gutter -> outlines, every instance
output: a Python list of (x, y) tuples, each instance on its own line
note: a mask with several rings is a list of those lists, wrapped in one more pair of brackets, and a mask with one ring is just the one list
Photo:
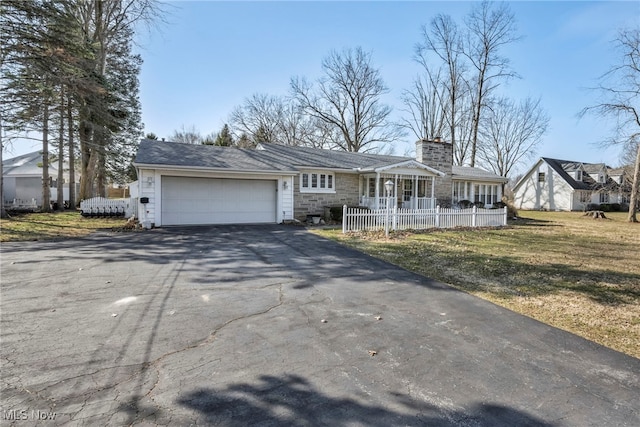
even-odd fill
[(224, 168), (216, 168), (192, 166), (163, 165), (132, 162), (133, 166), (139, 169), (152, 169), (169, 170), (189, 171), (212, 172), (221, 172), (234, 175), (243, 174), (270, 175), (297, 175), (301, 172), (293, 170), (289, 171), (285, 170), (240, 170)]

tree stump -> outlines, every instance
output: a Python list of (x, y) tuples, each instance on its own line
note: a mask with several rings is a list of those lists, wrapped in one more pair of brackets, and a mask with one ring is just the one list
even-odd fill
[(592, 211), (588, 211), (583, 215), (585, 216), (589, 216), (593, 218), (594, 219), (606, 219), (606, 217), (603, 211), (599, 210), (590, 210)]

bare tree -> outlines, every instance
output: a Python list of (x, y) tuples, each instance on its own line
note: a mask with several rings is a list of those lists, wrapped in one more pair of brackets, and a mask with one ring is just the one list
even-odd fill
[(635, 147), (635, 158), (628, 219), (629, 222), (638, 222), (637, 217), (638, 205), (640, 201), (640, 79), (640, 27), (622, 29), (614, 42), (616, 48), (620, 54), (619, 63), (613, 65), (609, 71), (600, 77), (600, 85), (593, 89), (601, 95), (601, 102), (583, 109), (579, 115), (583, 116), (589, 113), (600, 117), (615, 118), (615, 126), (613, 136), (603, 143), (607, 145), (622, 145), (628, 147)]
[(237, 140), (243, 134), (247, 134), (255, 143), (264, 142), (278, 142), (279, 124), (280, 116), (284, 107), (282, 98), (276, 96), (265, 94), (257, 93), (245, 99), (242, 105), (235, 108), (231, 113), (229, 120)]
[(436, 137), (442, 137), (449, 140), (449, 132), (446, 125), (446, 118), (447, 110), (442, 100), (446, 100), (445, 88), (440, 76), (440, 70), (434, 75), (425, 77), (419, 76), (414, 79), (412, 88), (408, 90), (404, 90), (401, 96), (401, 102), (405, 105), (403, 111), (409, 115), (409, 118), (401, 118), (401, 125), (412, 132), (418, 140), (431, 140)]
[(203, 141), (203, 137), (193, 124), (187, 129), (183, 123), (180, 130), (175, 130), (169, 138), (171, 141), (176, 142), (188, 144), (201, 144)]
[(466, 20), (467, 33), (463, 51), (475, 74), (471, 82), (471, 89), (473, 93), (472, 125), (470, 167), (475, 165), (480, 125), (483, 110), (492, 93), (499, 84), (506, 79), (516, 77), (516, 73), (509, 69), (509, 59), (500, 55), (500, 49), (506, 45), (520, 39), (516, 34), (515, 18), (507, 3), (494, 3), (485, 0), (473, 8)]
[(323, 75), (314, 85), (303, 78), (296, 77), (291, 79), (292, 94), (304, 112), (328, 126), (329, 134), (335, 147), (345, 151), (358, 152), (366, 152), (378, 150), (384, 145), (394, 142), (402, 135), (402, 130), (388, 120), (392, 109), (381, 102), (381, 96), (388, 92), (378, 70), (372, 66), (370, 54), (358, 47), (354, 49), (346, 49), (340, 52), (332, 51), (322, 62)]
[(527, 98), (519, 103), (507, 98), (501, 98), (491, 103), (493, 108), (487, 110), (485, 119), (480, 130), (481, 142), (478, 146), (478, 159), (481, 164), (500, 176), (507, 177), (519, 163), (534, 156), (536, 148), (541, 142), (541, 136), (546, 132), (549, 122), (549, 116), (545, 113), (540, 104), (540, 99)]
[[(430, 23), (429, 27), (422, 25), (422, 41), (416, 45), (414, 59), (424, 67), (425, 77), (431, 87), (443, 87), (436, 91), (447, 125), (449, 135), (433, 135), (437, 136), (443, 136), (454, 145), (454, 151), (459, 152), (458, 164), (463, 164), (466, 151), (458, 139), (457, 130), (460, 120), (460, 101), (467, 89), (465, 81), (466, 66), (462, 59), (462, 40), (457, 24), (447, 15), (438, 14)], [(431, 113), (437, 115), (437, 111), (431, 108)], [(438, 119), (428, 118), (427, 120), (431, 122)], [(440, 66), (433, 65), (439, 62)]]
[(312, 146), (316, 147), (325, 146), (327, 141), (321, 126), (315, 118), (306, 114), (294, 98), (264, 94), (254, 94), (250, 98), (246, 98), (241, 106), (235, 107), (230, 116), (230, 122), (237, 140), (242, 134), (246, 134), (254, 143), (267, 142), (298, 146)]

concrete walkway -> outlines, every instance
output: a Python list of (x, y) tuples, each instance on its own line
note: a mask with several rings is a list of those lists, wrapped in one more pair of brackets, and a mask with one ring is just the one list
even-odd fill
[(431, 426), (640, 426), (640, 360), (621, 354), (315, 236), (293, 226), (232, 226), (158, 229), (142, 233), (103, 234), (80, 240), (2, 244), (1, 262), (1, 425), (32, 425), (41, 417), (40, 425), (143, 425), (298, 426)]

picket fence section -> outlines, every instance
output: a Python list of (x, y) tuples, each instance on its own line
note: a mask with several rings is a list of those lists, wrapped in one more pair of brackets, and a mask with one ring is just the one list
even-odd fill
[(467, 209), (445, 209), (438, 206), (434, 209), (407, 209), (397, 208), (372, 210), (364, 208), (355, 208), (343, 206), (343, 232), (382, 230), (386, 229), (393, 230), (421, 230), (435, 228), (476, 227), (501, 226), (507, 225), (507, 208), (499, 209), (479, 209), (475, 207)]
[(80, 206), (80, 211), (83, 216), (92, 217), (121, 216), (127, 217), (137, 216), (137, 198), (131, 198), (109, 199), (100, 197), (93, 198), (81, 201)]
[(36, 198), (30, 199), (15, 199), (8, 201), (5, 200), (5, 209), (25, 209), (34, 210), (38, 208), (38, 204)]

